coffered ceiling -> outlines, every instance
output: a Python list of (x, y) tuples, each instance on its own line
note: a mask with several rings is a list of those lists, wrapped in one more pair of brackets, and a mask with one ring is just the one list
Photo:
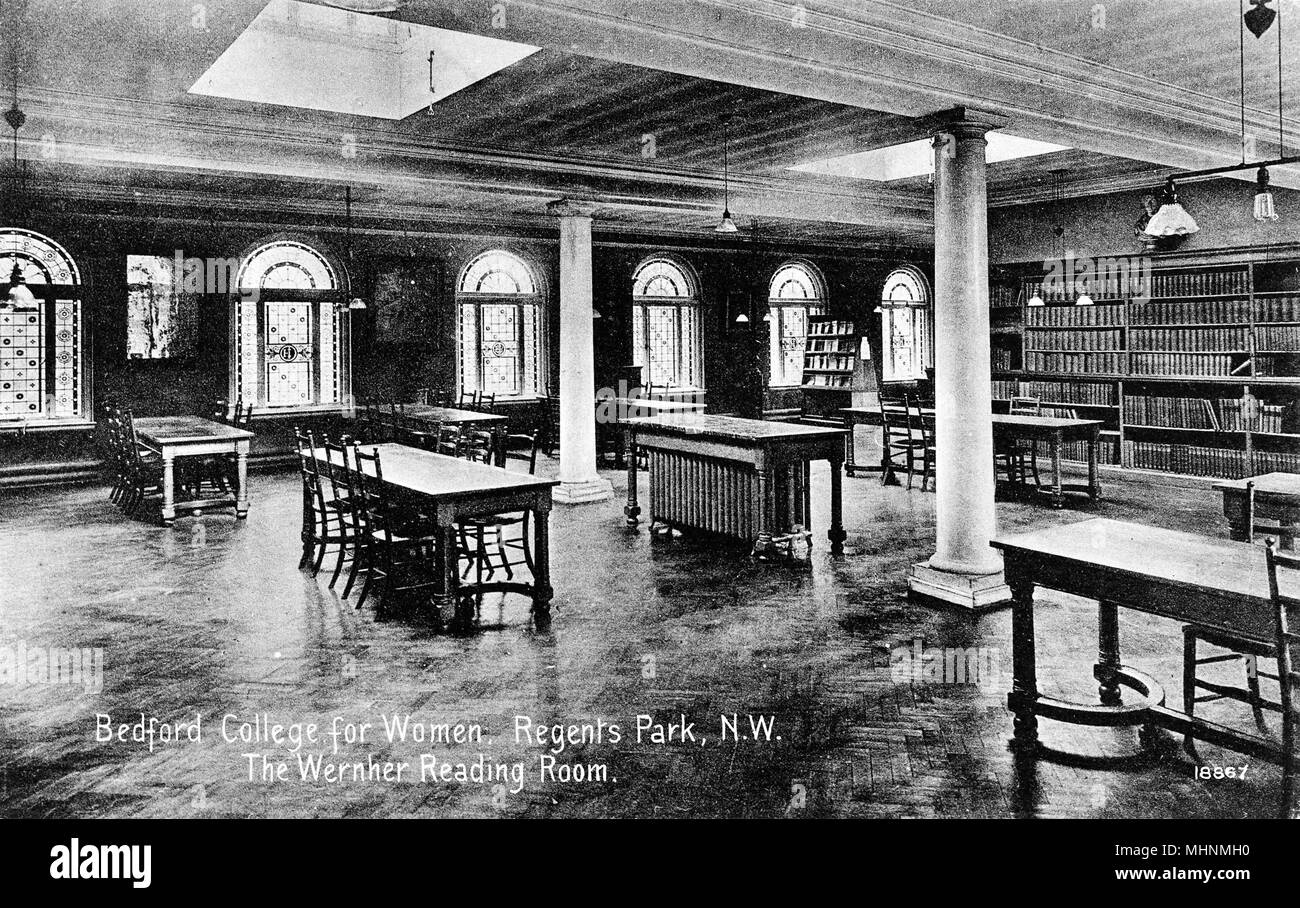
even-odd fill
[[(1153, 186), (1168, 169), (1211, 166), (1239, 160), (1236, 0), (1112, 0), (1100, 25), (1092, 3), (1069, 0), (916, 0), (907, 4), (840, 0), (794, 4), (764, 0), (512, 0), (502, 3), (411, 0), (378, 17), (344, 13), (339, 2), (280, 0), (29, 0), (6, 3), (6, 64), (18, 66), (20, 103), (28, 115), (19, 152), (69, 192), (101, 197), (142, 190), (190, 207), (202, 204), (285, 206), (332, 211), (342, 186), (353, 185), (361, 217), (459, 218), (467, 222), (546, 225), (545, 202), (565, 194), (599, 201), (598, 230), (704, 235), (721, 210), (723, 119), (728, 121), (733, 210), (743, 228), (756, 219), (765, 235), (864, 244), (927, 246), (932, 240), (930, 184), (925, 175), (887, 182), (797, 171), (793, 167), (927, 137), (926, 116), (960, 104), (1005, 114), (1010, 134), (1065, 146), (1066, 150), (990, 165), (990, 200), (999, 205), (1046, 198), (1052, 170), (1065, 170), (1066, 192), (1112, 191)], [(1247, 35), (1248, 126), (1264, 155), (1276, 151), (1276, 43)], [(1300, 10), (1292, 0), (1282, 2), (1284, 28), (1300, 28)], [(1279, 171), (1274, 184), (1300, 186), (1295, 176)]]

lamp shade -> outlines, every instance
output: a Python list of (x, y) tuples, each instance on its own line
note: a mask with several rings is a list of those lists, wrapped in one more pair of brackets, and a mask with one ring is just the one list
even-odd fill
[(738, 232), (738, 228), (733, 220), (730, 211), (725, 209), (722, 218), (714, 230), (719, 233), (734, 233)]
[(359, 297), (353, 297), (349, 302), (347, 307), (349, 311), (361, 311), (367, 309), (367, 305), (364, 300)]
[(1170, 178), (1161, 194), (1159, 209), (1152, 215), (1143, 232), (1146, 236), (1158, 238), (1190, 235), (1199, 231), (1199, 227), (1194, 219), (1179, 202), (1174, 181)]

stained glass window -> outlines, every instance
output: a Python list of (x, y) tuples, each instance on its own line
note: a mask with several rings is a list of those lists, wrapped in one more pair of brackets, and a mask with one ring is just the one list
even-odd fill
[(668, 258), (654, 257), (641, 264), (633, 278), (633, 360), (642, 370), (642, 380), (648, 384), (681, 388), (699, 388), (702, 384), (700, 364), (700, 312), (695, 284), (683, 266)]
[(334, 267), (321, 252), (297, 241), (280, 240), (263, 245), (247, 256), (239, 267), (236, 283), (240, 293), (236, 303), (232, 401), (241, 400), (262, 409), (303, 409), (344, 403), (351, 392), (346, 314), (339, 311), (342, 290)]
[(0, 228), (0, 278), (7, 280), (16, 265), (36, 297), (34, 304), (21, 308), (0, 302), (0, 419), (21, 420), (29, 423), (78, 421), (88, 419), (85, 385), (88, 370), (83, 334), (79, 269), (65, 249), (50, 238), (19, 228)]
[(882, 295), (882, 347), (883, 351), (882, 378), (886, 381), (910, 380), (924, 378), (926, 368), (932, 365), (932, 348), (933, 328), (929, 304), (929, 294), (923, 275), (911, 268), (899, 268), (886, 278)]
[(476, 391), (501, 397), (530, 396), (542, 393), (540, 298), (532, 271), (521, 258), (501, 250), (492, 250), (477, 256), (465, 268), (458, 283), (459, 316), (458, 320), (460, 388), (464, 391)]
[(822, 280), (812, 266), (798, 262), (791, 262), (779, 268), (774, 275), (769, 287), (770, 327), (770, 385), (775, 386), (794, 386), (802, 383), (808, 320), (809, 315), (822, 314), (825, 301)]

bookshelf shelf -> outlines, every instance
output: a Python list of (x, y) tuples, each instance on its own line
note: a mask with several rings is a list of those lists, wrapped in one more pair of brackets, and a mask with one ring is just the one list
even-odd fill
[[(1104, 421), (1103, 461), (1129, 468), (1229, 478), (1276, 470), (1300, 471), (1300, 261), (1231, 261), (1219, 260), (1159, 267), (1142, 277), (1143, 296), (1118, 297), (1111, 288), (1090, 287), (1096, 306), (1078, 307), (1061, 292), (1053, 299), (1042, 285), (1043, 278), (1020, 280), (999, 295), (1017, 294), (1022, 302), (1036, 295), (1048, 299), (1047, 306), (1022, 306), (1022, 346), (1003, 355), (1005, 367), (994, 372), (994, 398), (1037, 397), (1046, 412), (1081, 411)], [(1005, 313), (998, 324), (1004, 353), (1014, 341)]]

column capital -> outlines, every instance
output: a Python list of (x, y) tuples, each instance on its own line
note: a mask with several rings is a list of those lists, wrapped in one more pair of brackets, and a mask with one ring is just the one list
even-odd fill
[(598, 203), (590, 200), (563, 198), (547, 203), (547, 210), (549, 214), (560, 218), (573, 217), (582, 217), (591, 218), (599, 207)]
[(960, 139), (983, 138), (987, 132), (1005, 127), (1010, 119), (989, 111), (963, 106), (958, 106), (945, 111), (938, 112), (922, 118), (922, 122), (936, 137), (949, 133)]

